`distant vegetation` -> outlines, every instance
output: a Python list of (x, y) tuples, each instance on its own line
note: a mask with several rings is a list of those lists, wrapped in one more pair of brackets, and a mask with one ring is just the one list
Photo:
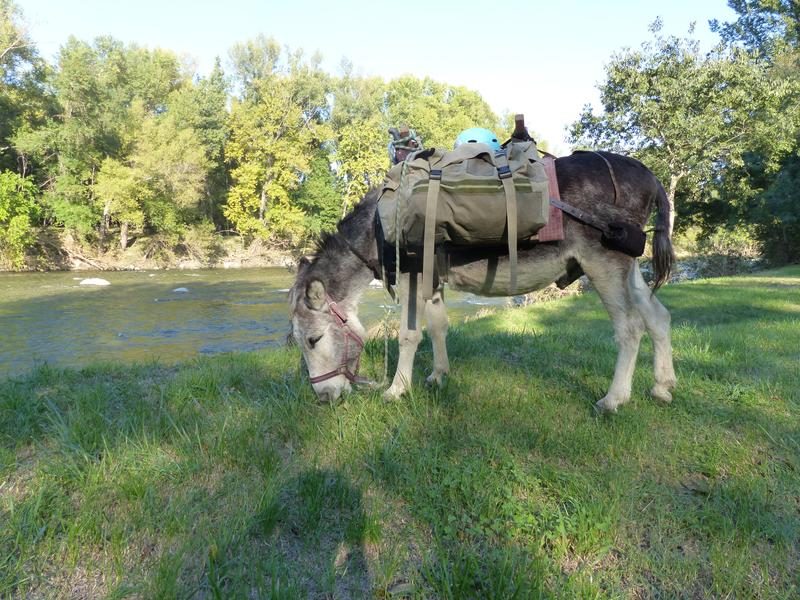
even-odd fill
[[(386, 127), (403, 123), (413, 126), (429, 146), (450, 145), (459, 131), (470, 126), (485, 126), (504, 131), (508, 128), (475, 91), (409, 75), (392, 81), (356, 76), (348, 64), (336, 77), (321, 70), (319, 57), (284, 49), (274, 40), (261, 37), (238, 44), (204, 77), (188, 70), (174, 53), (162, 49), (149, 50), (104, 36), (91, 42), (68, 38), (53, 65), (40, 58), (26, 31), (24, 17), (13, 0), (0, 0), (0, 263), (7, 268), (30, 267), (45, 249), (41, 231), (62, 232), (95, 255), (118, 252), (141, 240), (143, 256), (152, 256), (190, 245), (194, 254), (214, 247), (219, 235), (236, 234), (247, 244), (255, 240), (277, 248), (298, 248), (332, 224), (372, 186), (381, 182), (388, 165)], [(602, 113), (587, 107), (571, 129), (574, 144), (632, 153), (654, 169), (664, 182), (677, 209), (676, 227), (724, 248), (757, 247), (776, 260), (791, 261), (800, 258), (798, 183), (800, 179), (800, 75), (796, 4), (787, 0), (730, 0), (740, 17), (732, 23), (711, 23), (724, 41), (709, 54), (701, 54), (694, 39), (663, 37), (656, 22), (651, 42), (611, 57), (602, 91)], [(57, 245), (64, 236), (49, 236), (47, 243)]]

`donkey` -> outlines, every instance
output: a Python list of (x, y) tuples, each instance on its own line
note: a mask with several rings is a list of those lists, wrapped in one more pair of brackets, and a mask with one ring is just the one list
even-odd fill
[[(602, 246), (601, 232), (565, 214), (563, 241), (538, 243), (519, 249), (517, 290), (522, 294), (540, 289), (556, 281), (572, 281), (585, 272), (599, 295), (613, 323), (618, 353), (613, 379), (606, 395), (595, 403), (596, 410), (613, 412), (630, 398), (633, 374), (641, 337), (646, 329), (654, 343), (654, 385), (650, 392), (655, 399), (670, 403), (676, 380), (673, 364), (670, 330), (670, 314), (653, 293), (668, 279), (674, 258), (669, 229), (671, 208), (661, 183), (643, 164), (630, 158), (605, 152), (601, 153), (579, 153), (556, 159), (557, 180), (562, 200), (592, 215), (598, 205), (611, 206), (626, 221), (644, 226), (655, 205), (656, 215), (653, 243), (654, 284), (652, 291), (642, 276), (637, 259)], [(360, 379), (357, 374), (365, 331), (356, 313), (362, 293), (377, 274), (379, 260), (374, 225), (379, 191), (373, 190), (338, 224), (337, 231), (322, 238), (313, 259), (301, 259), (295, 282), (289, 294), (293, 338), (301, 349), (315, 392), (321, 401), (333, 401)], [(420, 324), (424, 315), (433, 347), (433, 370), (426, 381), (439, 385), (449, 370), (446, 340), (448, 321), (440, 285), (430, 300), (422, 300), (419, 268), (406, 264), (398, 275), (401, 310), (398, 365), (392, 382), (384, 394), (387, 399), (398, 399), (411, 386), (414, 355), (422, 337)], [(452, 288), (485, 296), (509, 296), (511, 289), (507, 256), (476, 249), (450, 252), (447, 282)]]

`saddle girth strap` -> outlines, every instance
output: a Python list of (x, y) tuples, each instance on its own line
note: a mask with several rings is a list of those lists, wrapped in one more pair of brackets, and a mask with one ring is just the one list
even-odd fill
[(426, 201), (426, 210), (423, 245), (422, 295), (424, 300), (430, 300), (433, 295), (433, 280), (435, 245), (436, 219), (439, 192), (441, 183), (442, 171), (438, 169), (431, 169), (427, 196)]
[(498, 175), (503, 185), (506, 199), (507, 225), (508, 246), (509, 254), (510, 284), (510, 294), (515, 295), (517, 291), (517, 240), (518, 232), (517, 225), (518, 221), (517, 216), (517, 204), (516, 191), (505, 151), (500, 151), (495, 154), (495, 159), (497, 163)]

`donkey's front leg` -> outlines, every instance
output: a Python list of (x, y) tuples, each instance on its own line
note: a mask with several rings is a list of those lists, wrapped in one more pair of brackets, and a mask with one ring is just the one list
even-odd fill
[(401, 308), (399, 338), (399, 355), (397, 369), (392, 383), (383, 396), (388, 399), (397, 399), (409, 389), (412, 381), (413, 363), (416, 351), (422, 337), (421, 326), (421, 319), (425, 304), (419, 292), (420, 274), (413, 272), (399, 275), (399, 286)]
[(446, 345), (446, 338), (448, 327), (448, 318), (441, 288), (433, 294), (432, 299), (425, 303), (425, 313), (427, 330), (432, 340), (433, 354), (433, 370), (426, 380), (428, 384), (434, 384), (441, 386), (444, 376), (449, 373), (449, 363)]

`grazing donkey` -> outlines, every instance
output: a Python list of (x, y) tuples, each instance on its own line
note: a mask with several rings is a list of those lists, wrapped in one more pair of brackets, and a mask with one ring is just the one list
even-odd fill
[[(613, 322), (618, 355), (612, 383), (606, 395), (595, 404), (600, 411), (614, 411), (630, 398), (632, 379), (641, 337), (646, 329), (653, 340), (655, 384), (650, 393), (658, 400), (670, 403), (675, 382), (670, 335), (670, 314), (652, 293), (668, 279), (674, 258), (668, 230), (671, 209), (663, 188), (654, 175), (638, 161), (610, 153), (578, 153), (556, 160), (557, 179), (562, 200), (592, 215), (600, 204), (623, 220), (644, 226), (655, 204), (656, 218), (653, 242), (654, 290), (645, 283), (635, 258), (602, 246), (600, 232), (566, 214), (563, 241), (538, 243), (518, 250), (518, 291), (524, 293), (540, 289), (555, 281), (571, 281), (585, 272), (600, 296)], [(302, 350), (313, 388), (321, 401), (333, 401), (359, 379), (357, 373), (365, 332), (356, 314), (361, 294), (376, 275), (379, 263), (374, 224), (379, 191), (373, 190), (339, 223), (337, 232), (323, 236), (313, 260), (302, 259), (289, 297), (293, 337)], [(385, 397), (398, 398), (411, 386), (414, 355), (422, 336), (419, 325), (424, 314), (433, 346), (433, 370), (427, 381), (439, 385), (449, 370), (446, 342), (448, 322), (441, 290), (437, 290), (428, 302), (421, 299), (420, 270), (412, 264), (398, 275), (401, 303), (398, 367)], [(486, 296), (506, 296), (511, 293), (507, 257), (479, 249), (450, 250), (447, 282), (452, 288)]]

